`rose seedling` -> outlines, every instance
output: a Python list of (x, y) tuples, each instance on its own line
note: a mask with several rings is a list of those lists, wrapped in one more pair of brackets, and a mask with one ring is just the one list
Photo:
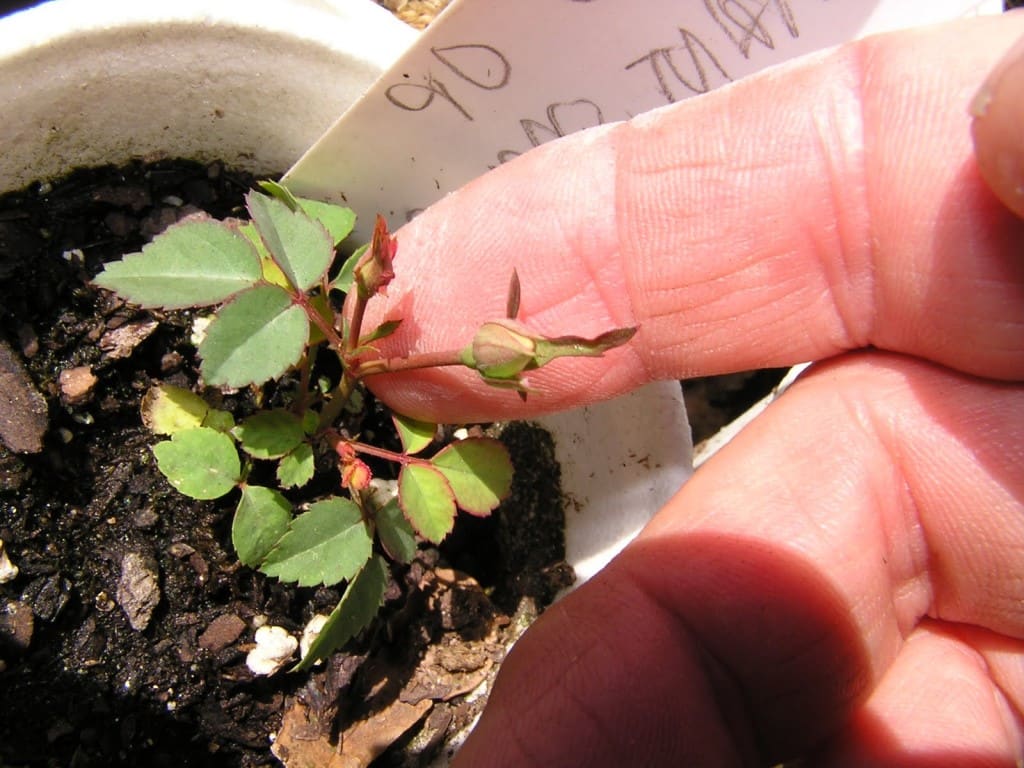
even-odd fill
[[(240, 561), (269, 575), (301, 586), (346, 584), (343, 596), (298, 668), (307, 667), (347, 642), (373, 619), (382, 603), (388, 576), (388, 561), (407, 563), (415, 557), (418, 539), (439, 544), (453, 528), (457, 510), (487, 517), (509, 493), (513, 467), (504, 446), (494, 438), (475, 437), (436, 446), (437, 426), (393, 414), (400, 451), (363, 442), (358, 431), (363, 378), (415, 368), (458, 365), (475, 369), (487, 383), (529, 395), (522, 375), (562, 356), (596, 356), (629, 340), (635, 329), (616, 329), (595, 338), (537, 336), (517, 321), (520, 285), (514, 271), (505, 316), (483, 323), (463, 348), (389, 358), (380, 354), (374, 344), (395, 331), (399, 323), (392, 320), (366, 332), (362, 325), (367, 304), (393, 280), (397, 243), (379, 216), (371, 242), (344, 260), (337, 258), (338, 248), (356, 221), (350, 209), (296, 197), (280, 185), (268, 182), (245, 198), (250, 220), (216, 220), (200, 214), (173, 225), (138, 252), (106, 265), (94, 283), (145, 309), (209, 309), (212, 315), (197, 346), (202, 384), (208, 388), (252, 388), (259, 404), (269, 381), (274, 383), (270, 405), (237, 420), (231, 412), (211, 406), (199, 393), (166, 384), (154, 387), (143, 399), (143, 418), (150, 431), (166, 438), (152, 446), (160, 470), (179, 492), (196, 499), (215, 499), (238, 491), (231, 538)], [(292, 502), (313, 479), (318, 456), (336, 456), (338, 494)], [(382, 459), (397, 465), (397, 497), (383, 498), (373, 491), (371, 463)], [(274, 482), (255, 482), (272, 475)]]

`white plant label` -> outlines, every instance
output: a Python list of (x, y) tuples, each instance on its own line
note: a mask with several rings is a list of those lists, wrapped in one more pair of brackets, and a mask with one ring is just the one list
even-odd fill
[(434, 201), (494, 167), (542, 143), (591, 126), (627, 119), (642, 112), (695, 96), (782, 61), (875, 32), (999, 10), (1002, 2), (970, 0), (933, 0), (923, 3), (900, 0), (551, 0), (455, 0), (415, 43), (291, 170), (284, 180), (296, 194), (348, 203), (359, 215), (358, 236), (368, 239), (375, 212), (383, 212), (394, 229)]

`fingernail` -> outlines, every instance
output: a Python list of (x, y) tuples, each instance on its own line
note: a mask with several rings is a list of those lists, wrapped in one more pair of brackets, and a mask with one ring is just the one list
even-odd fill
[(1013, 76), (1022, 76), (1024, 73), (1015, 71), (1024, 66), (1024, 38), (1020, 38), (1001, 59), (986, 78), (972, 100), (969, 109), (970, 114), (977, 119), (986, 115), (994, 94), (998, 88), (1000, 83), (1010, 70), (1015, 70)]

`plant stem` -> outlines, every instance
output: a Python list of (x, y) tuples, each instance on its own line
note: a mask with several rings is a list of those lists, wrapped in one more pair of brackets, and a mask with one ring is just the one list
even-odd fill
[[(338, 419), (354, 388), (355, 380), (349, 371), (346, 355), (350, 350), (347, 343), (328, 320), (321, 314), (304, 293), (299, 292), (293, 295), (293, 300), (302, 307), (310, 321), (321, 330), (329, 346), (337, 355), (342, 371), (341, 379), (321, 411), (318, 427), (320, 433)], [(304, 377), (304, 391), (308, 391), (309, 381)]]
[(319, 328), (326, 339), (329, 346), (341, 355), (344, 349), (344, 341), (336, 330), (309, 300), (306, 294), (299, 292), (293, 295), (293, 300), (303, 308), (309, 320)]
[(330, 429), (325, 433), (329, 443), (337, 450), (337, 444), (344, 443), (356, 452), (403, 465), (412, 464), (430, 464), (430, 460), (424, 458), (390, 450), (358, 441), (345, 438), (334, 429)]
[(356, 452), (372, 456), (404, 465), (416, 463), (423, 464), (430, 464), (429, 460), (419, 457), (392, 451), (357, 441), (351, 440), (345, 440)]
[(321, 410), (318, 425), (318, 432), (322, 432), (327, 429), (337, 421), (355, 386), (355, 379), (345, 371), (338, 384), (332, 391), (329, 399)]
[(359, 378), (385, 373), (389, 373), (433, 367), (444, 367), (460, 365), (464, 365), (461, 350), (446, 350), (448, 351), (420, 353), (388, 358), (381, 358), (365, 361), (360, 361), (355, 368), (354, 375)]
[(299, 392), (292, 409), (295, 414), (301, 416), (305, 411), (308, 406), (309, 401), (311, 378), (313, 363), (313, 356), (310, 354), (311, 350), (308, 346), (298, 366), (300, 374)]
[(322, 432), (334, 424), (340, 415), (358, 380), (372, 375), (433, 367), (444, 367), (464, 364), (461, 359), (461, 352), (456, 349), (443, 352), (415, 354), (404, 357), (383, 358), (366, 361), (359, 361), (354, 364), (354, 370), (350, 369), (351, 361), (346, 365), (343, 360), (344, 372), (338, 384), (332, 392), (330, 398), (321, 410), (318, 431)]
[(358, 348), (362, 325), (368, 300), (368, 297), (361, 296), (361, 292), (357, 287), (352, 292), (354, 301), (351, 319), (348, 330), (348, 337), (345, 343), (345, 353), (349, 354), (354, 350)]

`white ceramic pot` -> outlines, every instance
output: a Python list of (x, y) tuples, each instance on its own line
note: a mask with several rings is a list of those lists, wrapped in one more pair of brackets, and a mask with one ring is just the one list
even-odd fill
[[(289, 167), (414, 39), (417, 33), (370, 0), (278, 0), (262, 3), (233, 0), (176, 0), (169, 2), (55, 0), (0, 21), (0, 103), (5, 106), (0, 128), (0, 193), (59, 176), (75, 167), (125, 162), (132, 158), (184, 157), (202, 161), (215, 160), (258, 174), (280, 173)], [(615, 401), (543, 419), (554, 435), (566, 493), (573, 502), (567, 512), (567, 556), (582, 580), (592, 575), (627, 541), (688, 477), (692, 463), (689, 430), (677, 383), (657, 384)]]
[(32, 181), (57, 176), (72, 167), (124, 161), (132, 157), (181, 156), (203, 161), (215, 159), (258, 174), (284, 171), (338, 117), (415, 38), (416, 33), (370, 0), (270, 0), (261, 3), (236, 0), (102, 0), (55, 0), (0, 21), (0, 102), (5, 108), (0, 125), (0, 192), (18, 188)]

